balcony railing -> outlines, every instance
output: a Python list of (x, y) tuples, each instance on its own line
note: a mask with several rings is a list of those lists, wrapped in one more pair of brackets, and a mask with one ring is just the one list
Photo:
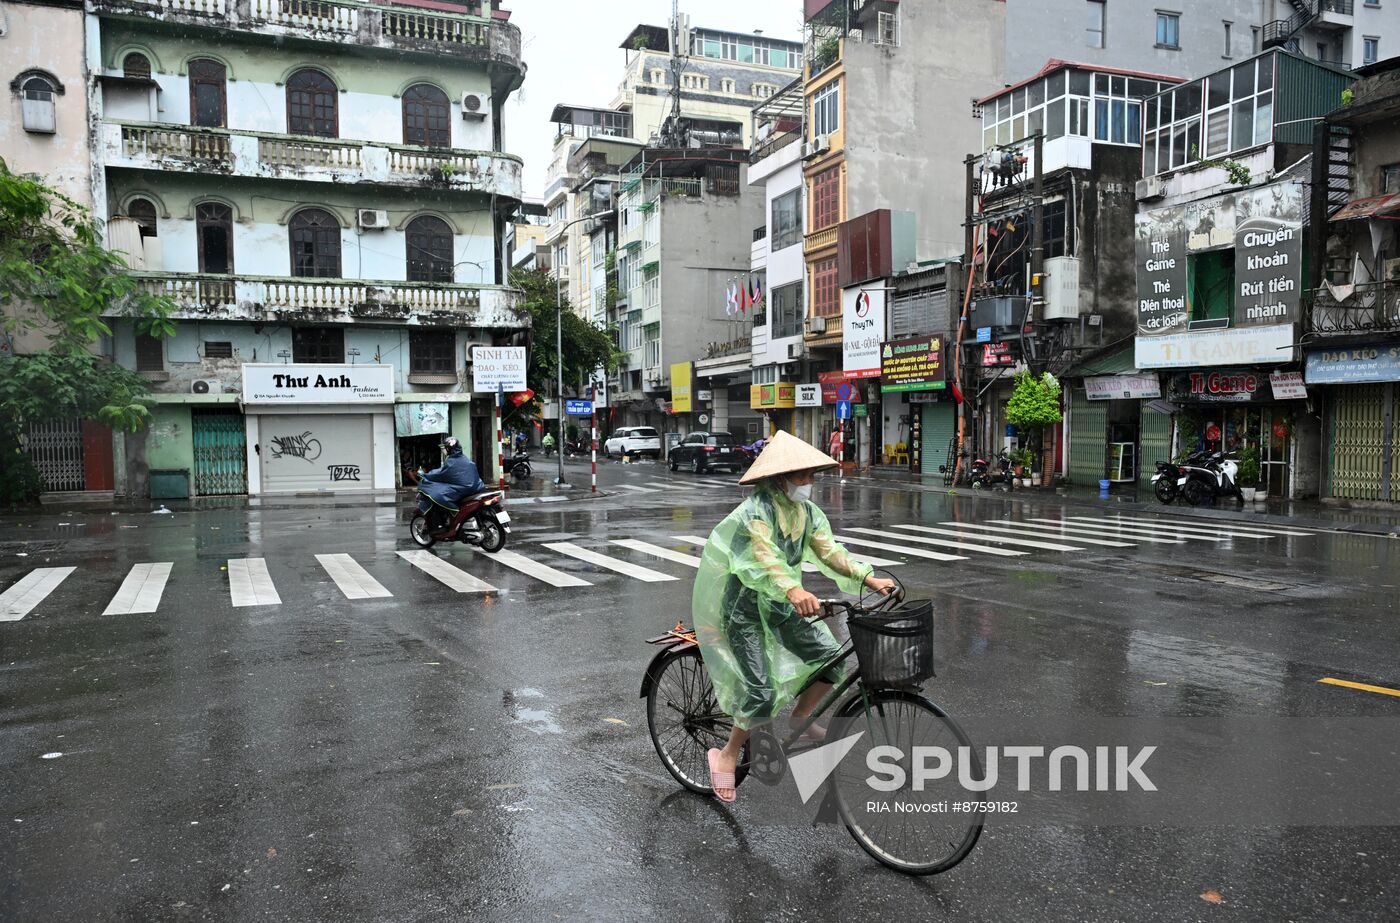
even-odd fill
[(508, 154), (458, 149), (437, 149), (406, 145), (378, 144), (355, 140), (305, 137), (187, 126), (109, 123), (101, 126), (107, 165), (186, 172), (192, 167), (249, 177), (284, 177), (313, 181), (402, 185), (439, 184), (448, 189), (494, 193), (506, 198), (520, 198), (523, 171), (519, 158)]
[(804, 253), (809, 253), (826, 247), (835, 246), (837, 242), (837, 227), (832, 227), (816, 231), (805, 236)]
[(520, 29), (499, 19), (341, 0), (117, 0), (94, 0), (93, 9), (101, 15), (154, 19), (253, 31), (260, 33), (344, 44), (348, 40), (362, 45), (473, 58), (522, 73)]
[(141, 273), (134, 274), (143, 290), (170, 298), (176, 305), (175, 319), (280, 320), (303, 318), (349, 322), (395, 321), (428, 326), (457, 326), (516, 329), (529, 326), (528, 316), (520, 310), (520, 295), (516, 290), (499, 286), (447, 283), (271, 277), (185, 273)]
[(1318, 288), (1311, 293), (1309, 328), (1312, 332), (1341, 334), (1400, 330), (1400, 282), (1379, 282), (1355, 285), (1349, 293), (1344, 289)]

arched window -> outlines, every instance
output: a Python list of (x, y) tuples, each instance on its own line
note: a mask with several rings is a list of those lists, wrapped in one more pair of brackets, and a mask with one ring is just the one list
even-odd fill
[(228, 206), (218, 202), (205, 202), (197, 205), (195, 211), (200, 273), (233, 273), (233, 255), (232, 212)]
[(226, 70), (223, 64), (211, 59), (193, 59), (188, 64), (188, 74), (190, 93), (190, 120), (192, 125), (207, 127), (226, 127)]
[(130, 79), (149, 79), (152, 75), (152, 68), (149, 60), (145, 55), (138, 52), (133, 52), (126, 55), (123, 61), (123, 75)]
[(338, 90), (334, 82), (322, 71), (306, 68), (292, 74), (286, 84), (288, 124), (288, 133), (322, 137), (338, 137)]
[(142, 198), (133, 198), (126, 207), (126, 215), (137, 223), (142, 239), (157, 237), (157, 212), (155, 206), (150, 200)]
[(434, 216), (421, 216), (409, 222), (406, 231), (407, 265), (407, 277), (409, 281), (449, 283), (453, 281), (453, 234), (446, 222)]
[(450, 111), (449, 101), (446, 93), (437, 87), (429, 84), (418, 84), (409, 88), (402, 98), (404, 143), (436, 148), (447, 148), (451, 146)]
[(292, 217), (289, 226), (292, 275), (299, 277), (340, 278), (341, 270), (341, 224), (327, 211), (317, 208), (307, 208), (299, 211)]
[(22, 95), (25, 100), (36, 101), (52, 102), (57, 92), (54, 83), (46, 77), (40, 76), (31, 76), (22, 83)]
[(22, 98), (22, 123), (24, 130), (39, 133), (56, 133), (56, 96), (62, 93), (62, 87), (46, 76), (32, 74), (28, 76), (22, 75), (11, 85), (13, 89), (17, 89)]

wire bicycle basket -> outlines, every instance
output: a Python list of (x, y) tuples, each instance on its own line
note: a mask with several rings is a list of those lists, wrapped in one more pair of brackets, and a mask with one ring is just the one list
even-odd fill
[(914, 685), (935, 675), (934, 665), (933, 610), (931, 599), (908, 602), (887, 610), (850, 616), (847, 623), (862, 677), (869, 686), (895, 686)]

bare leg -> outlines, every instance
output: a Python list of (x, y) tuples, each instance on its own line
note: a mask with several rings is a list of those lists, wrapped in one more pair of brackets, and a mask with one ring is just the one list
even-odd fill
[(721, 750), (717, 762), (719, 771), (732, 773), (736, 771), (743, 747), (750, 737), (751, 731), (739, 728), (736, 724), (731, 730), (729, 738), (725, 746)]
[[(795, 730), (813, 711), (824, 697), (832, 690), (833, 684), (825, 682), (816, 682), (804, 691), (797, 699), (789, 722)], [(825, 739), (825, 729), (814, 723), (805, 733), (804, 738), (819, 741)]]

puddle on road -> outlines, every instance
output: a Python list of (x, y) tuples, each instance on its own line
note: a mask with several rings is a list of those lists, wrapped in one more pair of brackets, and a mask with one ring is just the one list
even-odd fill
[(562, 734), (563, 730), (550, 711), (542, 707), (526, 707), (520, 700), (542, 700), (546, 697), (540, 690), (527, 687), (515, 690), (503, 690), (502, 702), (513, 721), (538, 734)]

